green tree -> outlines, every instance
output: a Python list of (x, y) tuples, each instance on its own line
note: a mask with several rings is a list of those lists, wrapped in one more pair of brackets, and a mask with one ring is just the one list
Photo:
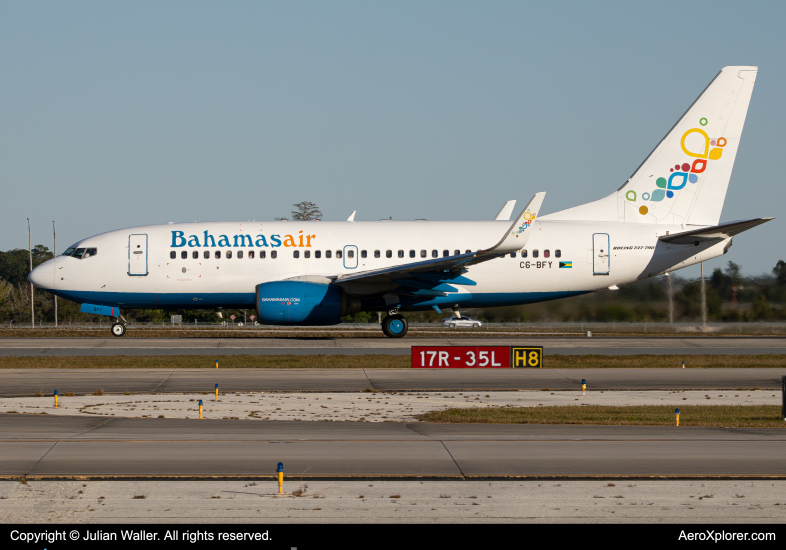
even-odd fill
[(291, 213), (294, 221), (304, 221), (320, 219), (323, 215), (316, 204), (308, 201), (302, 201), (293, 205), (295, 209)]
[[(28, 250), (22, 249), (14, 249), (6, 252), (0, 252), (0, 278), (15, 286), (27, 284), (27, 277), (30, 271), (29, 264), (30, 256)], [(38, 244), (34, 247), (32, 252), (33, 264), (34, 268), (55, 256), (51, 252), (46, 246)]]

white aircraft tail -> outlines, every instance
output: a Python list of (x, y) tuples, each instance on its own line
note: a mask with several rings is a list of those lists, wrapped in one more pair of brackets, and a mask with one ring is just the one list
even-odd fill
[(718, 224), (720, 217), (758, 69), (750, 66), (731, 66), (723, 68), (709, 85), (621, 188), (604, 199), (545, 216), (540, 219), (615, 221), (685, 225), (713, 226)]

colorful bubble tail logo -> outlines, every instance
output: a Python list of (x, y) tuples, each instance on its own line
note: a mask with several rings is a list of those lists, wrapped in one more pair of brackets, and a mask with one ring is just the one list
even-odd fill
[(524, 220), (518, 228), (516, 232), (518, 234), (523, 233), (532, 223), (536, 217), (537, 214), (529, 211), (525, 211), (523, 215)]
[[(687, 155), (696, 159), (689, 163), (676, 164), (670, 170), (671, 174), (668, 178), (662, 177), (657, 178), (656, 183), (657, 188), (650, 193), (644, 191), (639, 198), (634, 190), (627, 191), (625, 196), (628, 201), (635, 202), (639, 199), (651, 202), (660, 202), (666, 199), (674, 198), (675, 192), (681, 190), (689, 183), (694, 184), (698, 182), (700, 174), (706, 170), (709, 161), (719, 160), (722, 156), (723, 148), (727, 143), (726, 138), (711, 139), (705, 131), (699, 128), (692, 128), (685, 132), (680, 141), (681, 150)], [(649, 210), (647, 206), (642, 205), (639, 209), (640, 215), (646, 215)], [(708, 122), (706, 118), (700, 118), (700, 126), (706, 126)], [(686, 139), (691, 143), (686, 145)]]

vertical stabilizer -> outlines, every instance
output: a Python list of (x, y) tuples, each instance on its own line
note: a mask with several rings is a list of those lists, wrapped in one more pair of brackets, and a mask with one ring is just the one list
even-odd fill
[(548, 219), (594, 220), (685, 225), (716, 225), (719, 221), (750, 100), (758, 68), (746, 66), (724, 67), (720, 72), (623, 186), (618, 191), (603, 199), (543, 217)]

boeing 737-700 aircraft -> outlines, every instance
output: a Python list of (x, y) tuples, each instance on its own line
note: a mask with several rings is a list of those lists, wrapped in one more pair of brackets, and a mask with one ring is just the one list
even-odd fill
[(757, 67), (724, 67), (621, 188), (600, 200), (544, 216), (537, 216), (546, 193), (538, 192), (513, 221), (509, 222), (509, 202), (495, 221), (354, 221), (354, 214), (345, 222), (202, 222), (144, 226), (107, 232), (75, 242), (65, 253), (35, 268), (28, 278), (36, 287), (82, 304), (82, 311), (113, 317), (112, 334), (121, 337), (126, 331), (122, 308), (195, 309), (256, 308), (260, 323), (275, 325), (327, 325), (339, 323), (342, 316), (359, 311), (386, 311), (381, 330), (389, 337), (404, 337), (409, 326), (401, 311), (452, 309), (518, 305), (587, 293), (659, 275), (720, 256), (729, 250), (733, 236), (773, 218), (762, 218), (718, 224), (757, 73)]

